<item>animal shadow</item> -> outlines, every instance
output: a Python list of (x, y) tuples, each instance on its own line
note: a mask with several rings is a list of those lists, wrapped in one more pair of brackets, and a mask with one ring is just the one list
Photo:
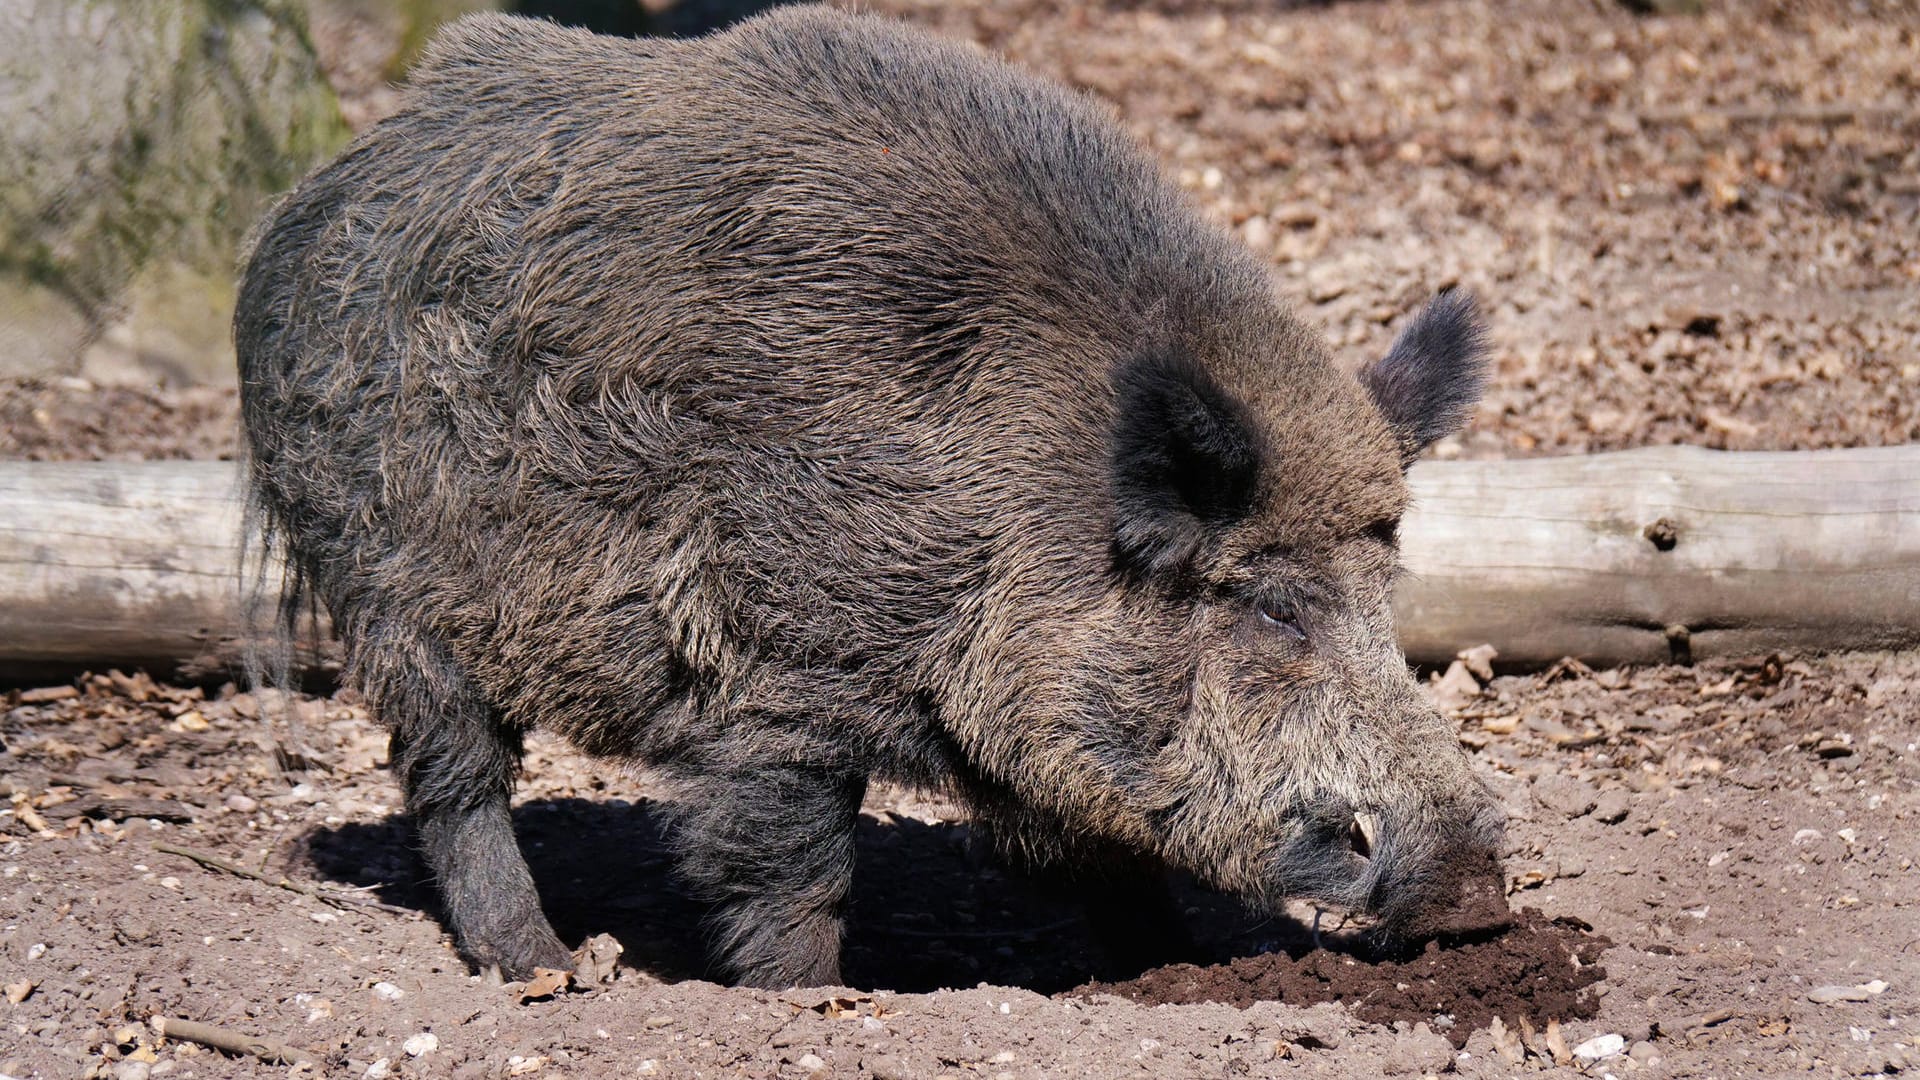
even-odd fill
[[(1075, 901), (997, 865), (967, 824), (862, 814), (856, 837), (857, 862), (844, 951), (844, 976), (850, 985), (914, 992), (991, 983), (1051, 993), (1079, 985), (1100, 974), (1103, 958)], [(548, 915), (563, 941), (576, 944), (591, 935), (609, 933), (623, 945), (622, 962), (669, 981), (717, 976), (706, 963), (707, 907), (674, 874), (663, 816), (651, 801), (562, 799), (532, 800), (514, 811), (515, 828)], [(373, 890), (385, 902), (438, 914), (438, 900), (415, 852), (409, 821), (397, 814), (383, 821), (318, 828), (306, 837), (301, 857), (317, 877)], [(1179, 959), (1203, 963), (1259, 951), (1305, 952), (1305, 930), (1289, 920), (1254, 919), (1228, 899), (1183, 882), (1175, 889), (1195, 945)]]

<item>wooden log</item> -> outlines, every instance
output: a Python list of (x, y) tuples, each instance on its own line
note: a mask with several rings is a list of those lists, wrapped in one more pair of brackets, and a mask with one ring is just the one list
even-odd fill
[[(1598, 664), (1813, 650), (1902, 648), (1920, 645), (1920, 446), (1790, 453), (1728, 453), (1686, 448), (1657, 448), (1583, 457), (1487, 462), (1422, 462), (1412, 472), (1415, 506), (1402, 528), (1407, 577), (1400, 583), (1397, 604), (1403, 646), (1417, 662), (1441, 664), (1463, 648), (1491, 642), (1509, 666), (1543, 665), (1567, 655)], [(221, 462), (59, 463), (0, 463), (0, 679), (16, 683), (117, 666), (174, 677), (223, 679), (240, 656), (239, 485), (234, 465)]]
[(1920, 645), (1920, 445), (1887, 448), (1776, 453), (1739, 453), (1671, 446), (1589, 456), (1510, 461), (1422, 463), (1412, 473), (1415, 507), (1403, 527), (1403, 560), (1410, 574), (1398, 587), (1396, 604), (1403, 647), (1417, 661), (1442, 664), (1458, 650), (1483, 642), (1497, 646), (1502, 664), (1536, 667), (1569, 655), (1598, 665), (1789, 651), (1904, 648)]
[[(0, 462), (0, 680), (17, 683), (72, 677), (78, 671), (143, 668), (159, 676), (219, 682), (239, 672), (247, 629), (243, 614), (239, 543), (242, 495), (238, 471), (232, 462)], [(304, 672), (324, 665), (310, 643), (295, 659)], [(302, 643), (319, 640), (312, 627), (300, 634)]]

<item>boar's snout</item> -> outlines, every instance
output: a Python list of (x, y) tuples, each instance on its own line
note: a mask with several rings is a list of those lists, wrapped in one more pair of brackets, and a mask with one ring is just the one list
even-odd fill
[(1504, 833), (1504, 817), (1490, 798), (1475, 798), (1448, 804), (1419, 804), (1382, 813), (1363, 811), (1355, 814), (1346, 842), (1354, 858), (1364, 862), (1362, 901), (1353, 907), (1377, 918), (1379, 936), (1387, 943), (1415, 941), (1442, 935), (1470, 935), (1503, 929), (1512, 922), (1504, 895), (1504, 878), (1499, 857)]
[(1499, 930), (1510, 924), (1499, 857), (1505, 822), (1496, 804), (1477, 787), (1471, 794), (1448, 801), (1412, 800), (1399, 805), (1356, 808), (1332, 799), (1301, 816), (1307, 821), (1276, 856), (1283, 893), (1361, 913), (1376, 920), (1376, 936), (1387, 946), (1441, 936), (1471, 935)]

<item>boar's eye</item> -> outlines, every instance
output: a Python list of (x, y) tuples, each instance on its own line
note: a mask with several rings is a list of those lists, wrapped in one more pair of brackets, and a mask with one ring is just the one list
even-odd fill
[(1366, 527), (1365, 533), (1369, 538), (1389, 547), (1396, 545), (1398, 537), (1399, 519), (1382, 519), (1373, 522)]
[(1278, 631), (1296, 641), (1305, 641), (1306, 634), (1293, 609), (1283, 601), (1267, 600), (1259, 603), (1256, 608), (1262, 624)]

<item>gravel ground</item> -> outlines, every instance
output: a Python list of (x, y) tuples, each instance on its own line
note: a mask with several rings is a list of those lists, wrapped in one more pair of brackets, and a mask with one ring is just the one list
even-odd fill
[[(1604, 969), (1589, 1017), (1533, 1012), (1513, 994), (1494, 998), (1469, 963), (1442, 963), (1396, 996), (1337, 969), (1368, 966), (1331, 927), (1322, 952), (1292, 920), (1254, 920), (1201, 893), (1187, 895), (1197, 961), (1336, 970), (1328, 980), (1290, 980), (1280, 1001), (1150, 1005), (1083, 988), (1092, 959), (1071, 908), (981, 862), (954, 811), (906, 791), (877, 791), (863, 820), (848, 970), (859, 989), (731, 990), (701, 980), (699, 911), (666, 874), (647, 779), (536, 738), (516, 816), (547, 906), (562, 933), (618, 960), (609, 976), (550, 999), (469, 975), (440, 930), (394, 805), (382, 734), (351, 695), (295, 699), (172, 688), (117, 674), (11, 696), (0, 730), (7, 747), (0, 861), (0, 970), (15, 1005), (0, 1007), (0, 1071), (13, 1076), (280, 1075), (289, 1070), (154, 1039), (149, 1016), (183, 1017), (299, 1048), (345, 1077), (393, 1075), (989, 1077), (1458, 1074), (1508, 1077), (1619, 1042), (1592, 1075), (1700, 1076), (1867, 1075), (1920, 1064), (1912, 1039), (1920, 996), (1920, 925), (1913, 903), (1920, 789), (1920, 655), (1869, 655), (1499, 678), (1455, 702), (1463, 736), (1504, 797), (1511, 819), (1508, 898), (1585, 941), (1577, 955)], [(1152, 987), (1107, 988), (1154, 1000), (1205, 998), (1191, 969), (1173, 968)], [(241, 877), (178, 852), (193, 851), (262, 876)], [(1575, 975), (1569, 952), (1565, 971), (1515, 972), (1514, 982)], [(1491, 1002), (1500, 1022), (1460, 1023)]]
[[(864, 822), (846, 988), (767, 995), (701, 981), (700, 911), (667, 873), (647, 779), (536, 740), (516, 820), (560, 931), (618, 960), (571, 992), (544, 997), (470, 977), (445, 942), (398, 817), (381, 733), (350, 695), (299, 699), (273, 719), (255, 696), (104, 676), (0, 699), (0, 986), (0, 1072), (10, 1076), (702, 1076), (871, 1077), (1516, 1075), (1550, 1068), (1624, 1077), (1843, 1076), (1919, 1070), (1920, 920), (1914, 908), (1920, 768), (1920, 655), (1760, 657), (1746, 663), (1453, 680), (1445, 701), (1512, 814), (1508, 898), (1538, 934), (1505, 950), (1573, 990), (1532, 995), (1523, 966), (1500, 997), (1457, 942), (1421, 971), (1373, 965), (1349, 929), (1327, 928), (1318, 952), (1303, 921), (1252, 918), (1192, 887), (1184, 892), (1199, 964), (1093, 993), (1090, 944), (1072, 909), (984, 861), (958, 813), (916, 792), (876, 791)], [(1480, 292), (1491, 315), (1497, 367), (1486, 409), (1441, 456), (1509, 457), (1680, 442), (1729, 448), (1794, 449), (1914, 442), (1920, 422), (1920, 13), (1894, 4), (1711, 3), (1703, 16), (1637, 17), (1612, 2), (1264, 3), (877, 0), (872, 6), (970, 38), (1105, 98), (1210, 212), (1272, 258), (1277, 285), (1357, 363), (1379, 352), (1425, 293), (1455, 283)], [(57, 380), (0, 386), (0, 458), (231, 457), (235, 408), (230, 389), (101, 387)], [(314, 32), (357, 124), (382, 114), (378, 23), (322, 5)], [(266, 1065), (155, 1037), (146, 1020), (159, 1013), (296, 1046), (323, 1066)], [(247, 879), (155, 846), (186, 848), (266, 876)]]

